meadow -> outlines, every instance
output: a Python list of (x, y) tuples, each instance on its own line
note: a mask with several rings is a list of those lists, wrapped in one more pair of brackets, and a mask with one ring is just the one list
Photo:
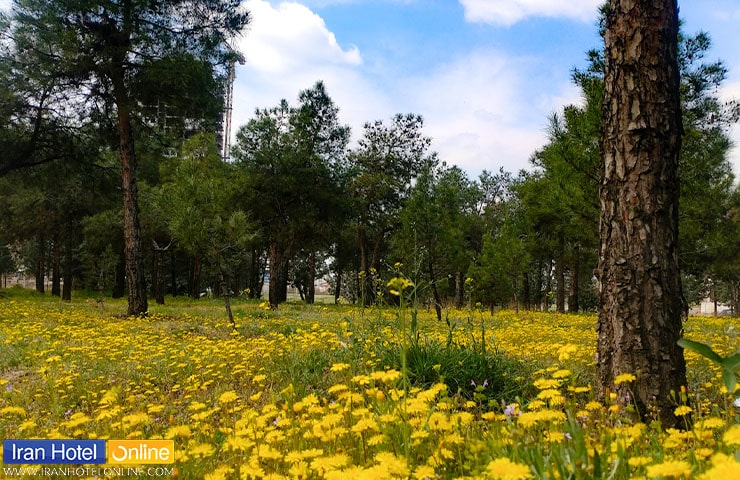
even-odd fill
[[(177, 454), (173, 479), (419, 479), (634, 479), (689, 478), (717, 480), (740, 479), (740, 409), (734, 408), (717, 367), (687, 350), (689, 385), (675, 396), (676, 413), (686, 420), (685, 430), (662, 431), (657, 424), (641, 424), (613, 397), (597, 402), (594, 385), (595, 316), (506, 311), (446, 310), (440, 323), (430, 311), (388, 306), (363, 309), (354, 306), (286, 304), (274, 311), (257, 302), (233, 299), (236, 330), (228, 324), (220, 300), (167, 299), (167, 305), (152, 305), (146, 318), (126, 318), (124, 301), (77, 298), (71, 303), (13, 288), (0, 293), (0, 434), (1, 438), (174, 439)], [(740, 350), (736, 318), (690, 318), (685, 325), (685, 336), (710, 345), (723, 356)], [(617, 380), (633, 382), (629, 374)]]

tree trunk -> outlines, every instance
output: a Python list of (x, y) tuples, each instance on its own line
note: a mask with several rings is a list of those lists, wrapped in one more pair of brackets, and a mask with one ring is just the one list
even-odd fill
[(552, 295), (552, 282), (553, 264), (553, 260), (548, 260), (546, 265), (545, 284), (545, 294), (543, 300), (543, 306), (542, 310), (549, 313), (550, 305), (550, 298)]
[(281, 303), (287, 300), (287, 276), (288, 262), (283, 250), (276, 240), (271, 240), (269, 246), (270, 281), (269, 285), (268, 300), (272, 308), (276, 308)]
[[(681, 283), (677, 253), (678, 223), (678, 158), (681, 140), (681, 121), (677, 56), (678, 21), (676, 0), (637, 1), (633, 0), (610, 0), (607, 6), (605, 36), (605, 94), (603, 111), (601, 208), (599, 265), (597, 270), (600, 306), (598, 324), (597, 364), (600, 396), (614, 391), (622, 403), (633, 401), (642, 420), (660, 419), (664, 428), (677, 425), (671, 393), (686, 385), (686, 369), (682, 349), (676, 344), (681, 335)], [(615, 385), (615, 378), (622, 373), (633, 373), (637, 378), (634, 382)]]
[(119, 142), (123, 199), (123, 222), (125, 267), (128, 292), (128, 315), (133, 316), (145, 314), (148, 309), (143, 253), (139, 215), (139, 206), (137, 176), (137, 162), (130, 110), (131, 103), (125, 85), (123, 69), (124, 58), (115, 58), (112, 62), (116, 65), (110, 75), (117, 109)]
[(431, 255), (428, 262), (428, 271), (430, 278), (430, 282), (432, 290), (433, 295), (434, 305), (436, 316), (438, 321), (442, 322), (441, 298), (437, 286), (437, 281), (432, 258), (431, 259)]
[(153, 282), (155, 301), (158, 304), (163, 305), (165, 302), (165, 284), (164, 259), (164, 255), (170, 247), (171, 243), (164, 247), (162, 247), (152, 238), (152, 242), (154, 250), (154, 263)]
[(465, 284), (463, 272), (459, 271), (455, 273), (455, 291), (454, 304), (457, 309), (461, 309), (464, 304), (464, 286)]
[(573, 256), (570, 268), (569, 297), (568, 295), (568, 313), (577, 313), (580, 309), (579, 301), (580, 281), (580, 248), (577, 244), (573, 250)]
[(538, 260), (537, 265), (537, 274), (535, 290), (535, 297), (534, 302), (535, 306), (535, 310), (539, 311), (542, 310), (542, 304), (543, 282), (542, 284), (543, 276), (543, 264), (542, 260)]
[(45, 282), (46, 268), (45, 263), (46, 249), (45, 247), (46, 243), (45, 236), (42, 232), (38, 237), (37, 241), (38, 255), (35, 274), (35, 290), (40, 293), (45, 293)]
[(125, 259), (124, 261), (125, 254), (121, 253), (114, 269), (114, 284), (113, 289), (111, 294), (112, 298), (122, 298), (125, 294), (126, 275), (125, 274)]
[(219, 281), (220, 285), (221, 293), (223, 297), (225, 309), (226, 311), (230, 326), (234, 329), (236, 329), (236, 325), (231, 307), (229, 287), (228, 286), (221, 266), (219, 266)]
[(73, 247), (73, 243), (69, 235), (66, 240), (66, 244), (64, 250), (64, 264), (62, 292), (61, 298), (65, 301), (72, 301), (73, 274), (74, 256)]
[(341, 267), (337, 267), (335, 274), (336, 275), (336, 279), (334, 291), (334, 303), (339, 305), (339, 300), (341, 297), (342, 280), (342, 276), (343, 272)]
[(169, 256), (169, 265), (170, 287), (171, 296), (176, 297), (178, 293), (177, 280), (177, 257), (176, 252), (170, 252)]
[(201, 265), (201, 256), (197, 254), (192, 257), (192, 263), (190, 271), (190, 278), (189, 293), (190, 297), (196, 299), (200, 298), (200, 287)]
[(556, 313), (565, 313), (565, 294), (566, 290), (565, 281), (565, 260), (562, 251), (560, 257), (556, 259), (555, 266), (556, 288)]
[(368, 306), (372, 303), (373, 299), (372, 285), (368, 255), (368, 241), (366, 231), (364, 225), (358, 225), (358, 241), (360, 257), (360, 264), (358, 280), (358, 284), (360, 295), (360, 301), (363, 306)]
[(316, 266), (316, 255), (314, 251), (311, 251), (309, 255), (309, 268), (308, 285), (306, 285), (306, 303), (311, 304), (315, 303), (315, 288)]
[(52, 296), (61, 297), (61, 249), (60, 240), (58, 235), (54, 235), (52, 242), (52, 287), (51, 292)]

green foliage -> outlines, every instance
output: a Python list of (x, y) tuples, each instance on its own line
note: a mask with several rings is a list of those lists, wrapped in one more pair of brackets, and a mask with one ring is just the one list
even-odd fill
[(683, 338), (678, 341), (679, 346), (692, 351), (703, 356), (722, 368), (722, 378), (726, 388), (730, 394), (734, 393), (737, 382), (737, 376), (736, 371), (740, 366), (740, 352), (726, 357), (722, 357), (712, 349), (709, 345)]
[[(274, 306), (286, 300), (287, 262), (301, 249), (310, 252), (325, 248), (333, 242), (332, 235), (347, 219), (349, 207), (344, 198), (343, 183), (346, 177), (343, 162), (349, 135), (349, 128), (339, 124), (338, 109), (326, 92), (323, 82), (317, 82), (313, 87), (300, 93), (298, 107), (291, 107), (285, 99), (275, 108), (257, 111), (254, 118), (239, 129), (233, 151), (242, 193), (239, 199), (246, 207), (259, 226), (265, 248), (269, 245), (271, 270), (270, 303)], [(313, 285), (314, 277), (307, 282)]]
[[(502, 401), (509, 402), (532, 391), (530, 378), (531, 368), (521, 362), (496, 351), (487, 351), (473, 346), (453, 343), (449, 344), (434, 340), (427, 339), (412, 341), (407, 352), (407, 371), (409, 380), (413, 386), (427, 388), (438, 382), (446, 383), (450, 392), (460, 394), (465, 398), (480, 403), (488, 408), (500, 405)], [(389, 346), (378, 353), (382, 363), (393, 368), (400, 368), (400, 346)]]

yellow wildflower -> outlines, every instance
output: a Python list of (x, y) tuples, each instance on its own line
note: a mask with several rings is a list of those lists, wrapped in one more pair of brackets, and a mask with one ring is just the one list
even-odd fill
[(735, 425), (730, 428), (724, 433), (723, 438), (724, 443), (728, 446), (740, 446), (740, 425)]
[(617, 375), (614, 381), (614, 385), (619, 385), (623, 383), (630, 383), (635, 381), (636, 380), (636, 376), (634, 374), (630, 373), (624, 373)]
[(182, 425), (180, 426), (173, 426), (169, 428), (166, 432), (164, 436), (166, 439), (170, 439), (181, 438), (187, 439), (191, 437), (192, 433), (188, 425)]
[(652, 465), (647, 467), (647, 476), (652, 478), (661, 477), (678, 478), (688, 476), (691, 474), (691, 466), (688, 462), (681, 460), (669, 460), (659, 464)]
[(218, 402), (222, 404), (227, 404), (232, 403), (237, 400), (238, 400), (239, 396), (233, 391), (226, 391), (219, 396)]
[(526, 465), (514, 462), (513, 462), (507, 458), (499, 458), (489, 462), (486, 468), (486, 477), (495, 480), (519, 480), (528, 479), (532, 477), (531, 469)]
[(677, 416), (683, 416), (687, 415), (692, 412), (692, 408), (688, 406), (684, 405), (678, 407), (674, 410), (674, 414)]

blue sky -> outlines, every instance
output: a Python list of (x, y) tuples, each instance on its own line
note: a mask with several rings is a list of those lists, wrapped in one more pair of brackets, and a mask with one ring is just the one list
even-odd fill
[[(340, 108), (341, 121), (350, 125), (356, 139), (366, 121), (390, 119), (395, 113), (418, 113), (425, 118), (424, 132), (433, 138), (432, 148), (449, 164), (461, 165), (472, 176), (501, 167), (512, 172), (528, 167), (531, 154), (546, 142), (547, 117), (565, 105), (580, 102), (579, 92), (569, 80), (573, 67), (585, 67), (586, 50), (600, 47), (597, 25), (598, 0), (324, 0), (284, 1), (249, 0), (243, 3), (253, 16), (252, 25), (238, 43), (247, 63), (238, 67), (234, 93), (234, 130), (251, 118), (255, 108), (276, 106), (282, 97), (295, 104), (298, 92), (323, 79), (330, 95)], [(736, 0), (697, 0), (679, 2), (685, 32), (708, 31), (714, 43), (709, 59), (722, 59), (731, 72), (720, 94), (723, 98), (740, 98), (740, 42), (735, 34), (740, 21), (740, 3)], [(731, 158), (740, 174), (740, 149), (733, 150)], [(736, 143), (740, 144), (740, 128), (731, 132)]]

